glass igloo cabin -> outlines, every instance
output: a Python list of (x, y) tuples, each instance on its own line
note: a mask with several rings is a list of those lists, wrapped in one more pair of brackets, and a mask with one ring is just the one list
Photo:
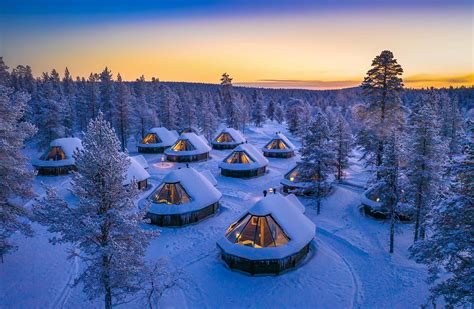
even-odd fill
[(63, 175), (68, 173), (72, 170), (76, 170), (75, 161), (73, 156), (75, 149), (82, 149), (81, 139), (72, 137), (70, 138), (62, 138), (56, 139), (51, 142), (49, 147), (43, 155), (38, 159), (32, 161), (32, 165), (37, 169), (39, 175)]
[(297, 195), (307, 195), (312, 193), (313, 189), (313, 182), (318, 180), (318, 176), (316, 174), (308, 175), (305, 169), (305, 163), (299, 161), (290, 171), (286, 173), (284, 177), (280, 182), (282, 184), (282, 188), (283, 192), (288, 193), (293, 193)]
[[(390, 210), (384, 205), (383, 200), (383, 188), (376, 185), (371, 187), (364, 192), (361, 197), (361, 202), (362, 208), (365, 214), (375, 218), (384, 220), (389, 218), (390, 214)], [(406, 202), (404, 195), (404, 191), (400, 191), (400, 200), (395, 214), (397, 219), (404, 222), (409, 222), (413, 219), (414, 215), (414, 209), (411, 205)]]
[(153, 128), (149, 130), (145, 136), (137, 146), (138, 152), (143, 153), (163, 153), (165, 149), (173, 145), (179, 137), (178, 133), (174, 130), (169, 130), (163, 127), (156, 127), (158, 128)]
[(201, 173), (190, 167), (176, 169), (166, 175), (161, 183), (150, 195), (147, 199), (141, 202), (141, 204), (150, 202), (151, 206), (148, 211), (147, 216), (153, 224), (160, 226), (181, 226), (197, 222), (213, 214), (217, 211), (222, 194), (214, 187), (218, 184), (214, 177), (208, 172)]
[(167, 160), (173, 162), (192, 162), (206, 160), (208, 159), (211, 148), (203, 137), (194, 133), (182, 133), (176, 142), (169, 148), (164, 151)]
[(315, 224), (304, 215), (304, 207), (294, 195), (285, 196), (276, 193), (267, 195), (260, 200), (228, 228), (224, 237), (219, 240), (217, 244), (221, 251), (221, 257), (231, 269), (235, 269), (252, 274), (277, 274), (294, 267), (303, 260), (309, 251), (311, 242), (315, 236)]
[(278, 158), (290, 158), (294, 156), (296, 148), (294, 144), (283, 134), (280, 132), (276, 132), (272, 138), (262, 149), (263, 153), (265, 157)]
[(219, 165), (219, 167), (223, 176), (240, 178), (247, 178), (260, 176), (265, 174), (267, 166), (269, 162), (252, 144), (244, 143), (235, 148)]
[(221, 150), (226, 149), (233, 149), (239, 145), (245, 143), (246, 139), (245, 138), (241, 132), (235, 129), (231, 128), (225, 128), (213, 139), (211, 143), (213, 149)]

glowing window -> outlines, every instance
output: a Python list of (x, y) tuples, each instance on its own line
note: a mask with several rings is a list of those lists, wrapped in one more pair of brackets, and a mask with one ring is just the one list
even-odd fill
[(230, 226), (226, 234), (228, 240), (233, 243), (258, 248), (281, 246), (288, 243), (289, 239), (278, 224), (273, 219), (271, 215), (263, 216), (255, 216), (248, 214)]
[(228, 133), (222, 133), (214, 140), (218, 143), (229, 142), (234, 142), (234, 140), (230, 134)]
[(234, 151), (225, 161), (226, 163), (233, 164), (249, 164), (253, 162), (255, 162), (243, 151)]
[(144, 144), (155, 144), (160, 143), (162, 142), (158, 136), (154, 133), (149, 133), (142, 139), (141, 143)]
[(318, 179), (317, 175), (315, 174), (309, 175), (305, 168), (304, 170), (303, 164), (299, 164), (289, 172), (286, 174), (285, 178), (293, 182), (304, 182), (317, 181)]
[(52, 146), (41, 158), (41, 160), (50, 161), (57, 161), (66, 159), (66, 156), (64, 152), (61, 147), (57, 146)]
[(152, 194), (151, 198), (154, 202), (159, 203), (173, 204), (176, 205), (188, 203), (191, 199), (180, 183), (164, 183)]
[(179, 139), (171, 149), (174, 151), (190, 151), (195, 150), (195, 147), (186, 139)]
[(284, 140), (279, 139), (275, 139), (273, 140), (265, 146), (265, 148), (270, 149), (275, 149), (284, 150), (288, 148), (288, 146), (282, 141)]

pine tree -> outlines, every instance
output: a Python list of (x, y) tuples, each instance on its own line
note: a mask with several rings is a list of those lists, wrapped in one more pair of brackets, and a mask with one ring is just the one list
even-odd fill
[(87, 81), (86, 86), (86, 92), (87, 102), (89, 113), (88, 119), (95, 118), (96, 118), (100, 109), (98, 84), (97, 82), (99, 78), (97, 74), (95, 74), (91, 73)]
[(48, 231), (58, 235), (50, 240), (53, 244), (72, 243), (77, 249), (71, 252), (71, 257), (77, 257), (85, 263), (83, 270), (77, 279), (76, 284), (81, 283), (86, 294), (91, 300), (103, 296), (106, 309), (110, 309), (114, 303), (122, 301), (128, 296), (139, 291), (144, 264), (143, 259), (146, 248), (155, 233), (144, 230), (139, 226), (145, 212), (136, 210), (134, 201), (139, 193), (135, 181), (127, 187), (122, 186), (130, 162), (126, 154), (120, 151), (120, 143), (110, 125), (100, 112), (98, 117), (89, 124), (82, 143), (84, 148), (75, 154), (77, 170), (72, 179), (72, 192), (78, 199), (77, 205), (70, 205), (63, 200), (54, 189), (48, 188), (45, 198), (34, 205), (34, 213), (37, 220), (48, 227)]
[(29, 66), (18, 65), (17, 67), (13, 69), (10, 75), (11, 86), (17, 91), (24, 91), (33, 96), (36, 90), (36, 82), (33, 76), (31, 67)]
[(266, 111), (266, 116), (269, 120), (274, 121), (276, 118), (275, 113), (276, 115), (276, 102), (271, 97), (268, 102), (267, 108)]
[(99, 74), (100, 86), (100, 103), (101, 109), (104, 114), (107, 121), (113, 123), (114, 106), (113, 97), (114, 90), (113, 87), (114, 86), (112, 77), (112, 73), (107, 67)]
[(200, 127), (204, 136), (205, 136), (208, 141), (211, 141), (214, 133), (218, 125), (218, 120), (217, 122), (216, 115), (215, 106), (212, 101), (211, 95), (204, 95), (201, 100), (200, 113)]
[(162, 85), (162, 90), (160, 94), (160, 105), (159, 114), (161, 125), (171, 130), (177, 129), (177, 121), (176, 117), (177, 107), (177, 102), (178, 98), (176, 94), (166, 85)]
[(265, 121), (265, 110), (264, 101), (261, 92), (255, 90), (252, 97), (253, 101), (253, 109), (252, 118), (254, 123), (256, 127), (260, 127), (262, 126), (264, 121)]
[(46, 73), (43, 73), (42, 82), (35, 96), (33, 109), (34, 113), (34, 123), (38, 128), (38, 133), (35, 140), (39, 149), (44, 149), (49, 145), (52, 140), (59, 138), (65, 137), (66, 132), (65, 123), (66, 107), (60, 92), (59, 94), (56, 77), (52, 77)]
[[(403, 88), (403, 83), (400, 77), (404, 71), (393, 56), (393, 52), (385, 50), (372, 61), (372, 67), (368, 72), (362, 84), (363, 94), (367, 100), (363, 113), (364, 128), (358, 141), (365, 151), (364, 158), (367, 159), (369, 164), (373, 164), (376, 168), (382, 164), (383, 150), (386, 138), (390, 132), (397, 129), (403, 118), (400, 107), (399, 94)], [(380, 178), (379, 173), (376, 178)], [(370, 135), (370, 139), (366, 138)]]
[(341, 181), (343, 174), (343, 170), (348, 167), (349, 163), (348, 159), (352, 148), (353, 139), (352, 136), (351, 131), (347, 122), (339, 112), (335, 118), (332, 133), (332, 139), (334, 143), (334, 149), (336, 157), (335, 163), (336, 167), (336, 179)]
[(117, 76), (116, 87), (116, 109), (117, 130), (119, 138), (121, 143), (122, 151), (125, 151), (127, 147), (127, 143), (129, 135), (130, 125), (130, 106), (131, 96), (129, 87), (123, 82), (119, 72)]
[(0, 56), (0, 86), (9, 87), (10, 85), (10, 74), (8, 70), (9, 68), (4, 62), (3, 57)]
[(436, 91), (439, 98), (439, 119), (441, 135), (446, 142), (448, 147), (448, 152), (450, 156), (457, 155), (460, 151), (460, 145), (462, 142), (463, 131), (462, 124), (462, 117), (460, 113), (458, 105), (456, 100), (452, 99), (448, 96), (446, 92), (437, 93), (440, 91)]
[(243, 124), (242, 117), (243, 112), (242, 110), (243, 100), (242, 96), (234, 91), (232, 83), (232, 79), (227, 73), (223, 73), (221, 80), (221, 85), (220, 92), (221, 100), (223, 104), (226, 120), (227, 125), (236, 129), (240, 129), (242, 122)]
[(431, 297), (433, 301), (442, 296), (447, 306), (454, 308), (470, 307), (474, 302), (473, 289), (474, 291), (474, 248), (473, 243), (474, 233), (474, 126), (471, 122), (469, 128), (470, 136), (465, 148), (463, 157), (456, 161), (454, 168), (455, 176), (450, 189), (445, 195), (441, 202), (430, 210), (426, 228), (429, 232), (426, 239), (416, 242), (411, 249), (412, 257), (418, 262), (428, 265), (429, 275), (428, 281), (434, 285), (431, 289)]
[(13, 90), (0, 85), (0, 194), (0, 257), (15, 249), (15, 245), (9, 241), (9, 237), (16, 232), (20, 232), (25, 235), (32, 236), (32, 231), (28, 223), (25, 222), (24, 217), (28, 217), (28, 210), (23, 207), (21, 200), (31, 198), (33, 194), (31, 183), (35, 174), (28, 169), (28, 160), (22, 153), (25, 139), (29, 138), (35, 134), (36, 128), (31, 124), (22, 120), (29, 100), (29, 96), (22, 92), (13, 94)]
[(72, 136), (74, 131), (74, 124), (76, 123), (77, 119), (75, 112), (76, 98), (75, 94), (76, 90), (76, 87), (73, 80), (67, 67), (66, 67), (63, 80), (62, 81), (62, 85), (64, 97), (66, 111), (65, 116), (65, 120), (66, 136)]
[(145, 136), (146, 131), (150, 128), (151, 124), (151, 110), (147, 98), (146, 83), (145, 78), (143, 75), (138, 79), (136, 80), (135, 85), (135, 105), (134, 103), (135, 111), (135, 117), (139, 125), (139, 130), (142, 140)]
[(325, 194), (327, 193), (329, 185), (328, 179), (329, 175), (334, 169), (334, 155), (333, 144), (330, 138), (330, 134), (326, 116), (320, 111), (312, 122), (311, 122), (303, 139), (303, 143), (300, 151), (303, 164), (302, 165), (303, 169), (302, 174), (305, 179), (313, 179), (313, 175), (317, 176), (314, 181), (316, 205), (317, 214), (320, 214), (321, 201)]
[(275, 110), (275, 120), (280, 123), (283, 123), (285, 120), (285, 114), (282, 106), (280, 105), (282, 104), (277, 104)]
[[(305, 130), (300, 130), (301, 126), (302, 118), (303, 113), (308, 110), (305, 107), (305, 102), (299, 99), (291, 98), (286, 106), (288, 106), (286, 116), (286, 121), (288, 128), (289, 132), (293, 134), (297, 134)], [(308, 121), (305, 125), (309, 125)]]
[(437, 199), (437, 195), (440, 190), (441, 175), (443, 168), (445, 149), (439, 135), (439, 131), (436, 125), (436, 117), (428, 103), (423, 105), (414, 107), (408, 123), (409, 129), (408, 128), (409, 136), (407, 140), (407, 149), (409, 154), (406, 174), (408, 179), (407, 192), (411, 202), (416, 207), (414, 240), (417, 241), (419, 237), (424, 238), (425, 234), (425, 215), (432, 205)]
[(380, 176), (376, 184), (379, 190), (381, 202), (384, 208), (388, 209), (388, 213), (390, 222), (389, 227), (389, 252), (394, 253), (395, 233), (395, 227), (397, 220), (398, 206), (400, 199), (400, 195), (401, 191), (400, 184), (401, 173), (400, 168), (401, 148), (398, 136), (396, 132), (393, 132), (388, 138), (382, 159), (382, 162), (377, 171)]
[(188, 91), (184, 89), (183, 97), (180, 101), (180, 114), (179, 112), (180, 118), (180, 128), (193, 128), (197, 126), (196, 103), (194, 99), (192, 94)]

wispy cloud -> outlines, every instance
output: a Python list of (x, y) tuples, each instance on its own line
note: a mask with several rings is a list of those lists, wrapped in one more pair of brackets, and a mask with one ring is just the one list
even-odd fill
[[(280, 79), (262, 79), (252, 82), (247, 82), (237, 83), (236, 85), (257, 87), (270, 88), (301, 89), (313, 89), (317, 90), (332, 89), (338, 89), (359, 86), (363, 78), (358, 79), (332, 80), (329, 81), (319, 80)], [(406, 86), (415, 88), (430, 87), (460, 86), (463, 85), (469, 86), (474, 85), (474, 73), (468, 74), (447, 76), (427, 74), (422, 74), (411, 76), (404, 78), (404, 82)]]
[(250, 82), (238, 83), (237, 85), (247, 86), (251, 86), (269, 88), (275, 88), (298, 89), (335, 89), (352, 87), (356, 86), (360, 84), (360, 80), (336, 80), (332, 81), (314, 80), (306, 80), (284, 79), (262, 79), (254, 82)]

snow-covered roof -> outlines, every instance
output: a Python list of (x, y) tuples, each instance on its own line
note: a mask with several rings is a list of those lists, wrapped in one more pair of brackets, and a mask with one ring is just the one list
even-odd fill
[(133, 179), (138, 182), (150, 178), (150, 175), (144, 168), (135, 158), (136, 157), (129, 157), (130, 161), (130, 165), (128, 169), (126, 174), (126, 178), (123, 183), (124, 185), (128, 185), (132, 182), (132, 178)]
[(190, 155), (194, 155), (206, 153), (211, 151), (211, 148), (203, 137), (194, 133), (190, 132), (191, 133), (182, 133), (179, 138), (175, 143), (175, 144), (179, 142), (181, 140), (187, 140), (192, 144), (195, 149), (187, 151), (176, 151), (172, 149), (174, 147), (171, 147), (165, 150), (165, 154), (176, 155), (184, 155), (182, 156)]
[(75, 160), (73, 157), (74, 151), (77, 149), (83, 149), (81, 140), (79, 138), (71, 137), (69, 138), (61, 138), (53, 140), (50, 144), (50, 147), (60, 147), (65, 155), (65, 159), (56, 161), (52, 160), (46, 160), (36, 159), (32, 161), (33, 166), (46, 167), (57, 167), (75, 165)]
[(298, 181), (297, 177), (293, 177), (296, 178), (292, 180), (290, 176), (293, 172), (299, 173), (299, 170), (304, 163), (300, 162), (299, 162), (287, 172), (284, 177), (280, 182), (281, 184), (292, 187), (304, 189), (309, 188), (313, 186), (313, 182), (308, 182)]
[(151, 202), (151, 206), (148, 212), (156, 214), (181, 214), (201, 209), (219, 201), (222, 197), (222, 193), (214, 187), (213, 183), (208, 180), (208, 178), (191, 167), (175, 169), (169, 173), (163, 178), (162, 183), (179, 183), (190, 197), (190, 201), (189, 202), (177, 205), (172, 204), (160, 203), (160, 204), (152, 202), (150, 199), (155, 192), (151, 193), (147, 200)]
[[(272, 138), (263, 148), (264, 151), (267, 152), (272, 152), (279, 153), (292, 151), (296, 150), (296, 146), (283, 134), (280, 132), (276, 132)], [(286, 149), (270, 149), (266, 148), (266, 146), (275, 140), (282, 140), (284, 144), (289, 148)]]
[[(262, 167), (267, 166), (269, 162), (263, 155), (259, 150), (252, 145), (247, 143), (245, 143), (236, 147), (229, 156), (224, 159), (219, 165), (219, 167), (228, 170), (251, 170)], [(242, 151), (246, 153), (248, 157), (254, 161), (247, 164), (243, 163), (227, 163), (226, 161), (228, 157), (232, 156), (236, 152), (240, 152), (238, 151)]]
[[(246, 139), (242, 133), (238, 130), (231, 128), (225, 128), (215, 136), (212, 141), (212, 144), (231, 145), (241, 144), (246, 142)], [(227, 133), (232, 137), (233, 141), (229, 142), (220, 142), (216, 141), (216, 138), (223, 133)]]
[(289, 238), (289, 242), (281, 246), (271, 247), (256, 248), (230, 242), (225, 236), (218, 241), (218, 244), (226, 253), (248, 259), (255, 260), (280, 259), (298, 252), (314, 238), (316, 227), (314, 223), (304, 215), (304, 207), (294, 195), (282, 196), (284, 195), (278, 194), (269, 194), (265, 197), (263, 197), (253, 206), (248, 211), (242, 218), (248, 214), (259, 216), (265, 216), (270, 215)]
[(160, 143), (148, 144), (144, 144), (140, 143), (137, 145), (143, 148), (162, 147), (168, 147), (174, 144), (180, 135), (174, 130), (168, 130), (167, 128), (163, 127), (156, 127), (149, 130), (148, 130), (147, 134), (151, 133), (156, 134), (161, 141)]
[(132, 156), (144, 169), (148, 169), (149, 167), (149, 165), (147, 161), (144, 157), (143, 155), (135, 155), (137, 156)]
[(208, 170), (204, 170), (200, 172), (202, 173), (201, 174), (205, 177), (206, 177), (209, 182), (214, 186), (217, 186), (217, 181), (213, 174)]

